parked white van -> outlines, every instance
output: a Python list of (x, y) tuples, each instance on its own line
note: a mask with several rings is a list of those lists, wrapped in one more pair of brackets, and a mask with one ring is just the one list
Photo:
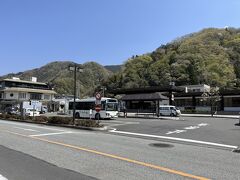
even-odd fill
[(160, 117), (161, 116), (179, 116), (181, 115), (181, 111), (177, 108), (175, 106), (167, 105), (160, 105), (159, 110)]

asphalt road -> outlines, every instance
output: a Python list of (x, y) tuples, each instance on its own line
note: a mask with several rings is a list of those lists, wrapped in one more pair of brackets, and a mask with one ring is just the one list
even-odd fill
[[(0, 157), (0, 174), (11, 180), (18, 180), (20, 175), (23, 174), (21, 170), (25, 164), (29, 164), (25, 170), (29, 169), (28, 177), (34, 176), (34, 179), (49, 179), (59, 179), (57, 173), (52, 173), (55, 171), (69, 174), (67, 179), (78, 177), (102, 179), (111, 180), (129, 179), (134, 180), (145, 179), (149, 180), (174, 179), (239, 179), (240, 175), (239, 167), (240, 167), (239, 154), (226, 150), (174, 143), (163, 142), (160, 140), (148, 139), (125, 136), (119, 136), (115, 133), (97, 132), (39, 125), (6, 121), (0, 120)], [(49, 168), (49, 172), (43, 167)], [(32, 165), (32, 169), (28, 166)], [(15, 161), (20, 162), (15, 164)], [(135, 122), (135, 125), (139, 124)], [(55, 167), (55, 170), (51, 169)]]
[(36, 158), (26, 154), (1, 146), (0, 147), (0, 172), (3, 176), (8, 178), (9, 180), (13, 179), (20, 180), (37, 180), (50, 179), (55, 180), (53, 179), (64, 180), (68, 179), (71, 180), (96, 180), (96, 178), (92, 178), (73, 171), (58, 167), (54, 165), (50, 164), (45, 161)]
[[(214, 143), (218, 143), (235, 146), (240, 146), (240, 126), (235, 126), (236, 123), (238, 123), (238, 119), (222, 118), (198, 117), (185, 117), (177, 118), (173, 117), (173, 118), (170, 117), (165, 119), (157, 119), (123, 118), (119, 118), (116, 120), (110, 120), (102, 121), (102, 123), (116, 129), (117, 131), (121, 131), (135, 133), (139, 133), (149, 135), (163, 136), (172, 137), (202, 141), (210, 142)], [(145, 136), (141, 136), (142, 139)], [(155, 137), (151, 139), (156, 139)]]

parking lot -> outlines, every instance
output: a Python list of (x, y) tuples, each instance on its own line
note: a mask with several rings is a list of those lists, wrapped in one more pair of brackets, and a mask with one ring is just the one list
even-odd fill
[[(140, 138), (151, 138), (156, 139), (175, 140), (170, 138), (164, 138), (169, 137), (178, 138), (180, 143), (186, 143), (185, 139), (195, 140), (197, 145), (197, 141), (202, 141), (201, 145), (208, 145), (208, 143), (212, 143), (224, 145), (228, 145), (225, 147), (239, 146), (240, 144), (240, 126), (235, 126), (236, 123), (238, 123), (238, 119), (224, 118), (198, 117), (185, 117), (179, 118), (171, 117), (173, 118), (159, 119), (135, 118), (119, 118), (115, 120), (106, 120), (102, 121), (103, 124), (109, 126), (110, 129), (114, 129), (110, 132), (121, 135), (136, 136)], [(218, 147), (223, 147), (225, 146), (215, 146)], [(183, 139), (183, 141), (180, 140)], [(191, 142), (194, 143), (194, 141)]]

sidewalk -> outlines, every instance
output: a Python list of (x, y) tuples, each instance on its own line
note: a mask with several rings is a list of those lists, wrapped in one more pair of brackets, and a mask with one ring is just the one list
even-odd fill
[[(186, 117), (212, 117), (210, 114), (181, 114), (181, 116)], [(213, 115), (213, 117), (223, 118), (228, 118), (239, 119), (239, 115)]]
[[(144, 118), (149, 119), (147, 118), (152, 119), (172, 119), (176, 120), (181, 118), (182, 117), (212, 117), (210, 114), (181, 114), (181, 116), (179, 117), (175, 117), (163, 116), (157, 117), (156, 114), (150, 113), (127, 113), (127, 117), (130, 118)], [(213, 115), (213, 117), (215, 117), (220, 118), (224, 118), (239, 119), (239, 115)], [(124, 114), (122, 113), (120, 113), (119, 117), (124, 117)]]

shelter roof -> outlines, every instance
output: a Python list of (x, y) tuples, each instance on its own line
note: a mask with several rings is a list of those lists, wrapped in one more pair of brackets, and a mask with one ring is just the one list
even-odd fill
[(160, 86), (146, 87), (138, 88), (122, 89), (117, 89), (109, 91), (110, 93), (117, 94), (130, 94), (147, 93), (164, 92), (183, 92), (185, 89), (181, 87), (172, 86), (168, 85), (170, 86)]
[(149, 93), (133, 94), (128, 94), (122, 97), (122, 100), (126, 101), (127, 100), (143, 100), (141, 101), (146, 100), (165, 100), (169, 99), (167, 97), (162, 95), (161, 93), (157, 92), (153, 93)]

